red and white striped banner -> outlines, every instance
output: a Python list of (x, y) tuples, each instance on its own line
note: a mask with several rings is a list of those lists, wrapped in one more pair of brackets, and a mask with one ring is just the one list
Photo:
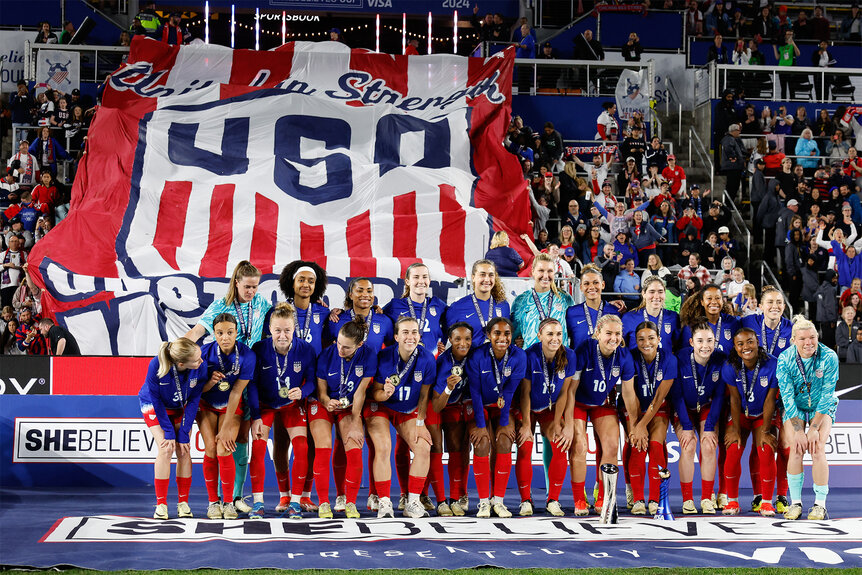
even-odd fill
[[(493, 229), (507, 229), (514, 238), (527, 230), (530, 212), (518, 161), (501, 146), (510, 115), (513, 54), (507, 52), (488, 59), (451, 56), (394, 56), (350, 49), (339, 43), (296, 42), (266, 53), (210, 45), (174, 47), (145, 38), (135, 38), (127, 64), (111, 75), (89, 137), (88, 152), (78, 170), (69, 217), (36, 246), (31, 261), (47, 290), (46, 310), (66, 313), (145, 290), (153, 278), (224, 278), (238, 261), (248, 258), (266, 273), (278, 273), (283, 265), (297, 258), (317, 261), (333, 276), (399, 277), (410, 263), (422, 259), (439, 280), (464, 275), (471, 262), (483, 256)], [(185, 326), (168, 324), (163, 335), (174, 336)], [(164, 295), (158, 289), (153, 304), (165, 307)], [(171, 295), (169, 307), (185, 305)], [(181, 309), (187, 319), (195, 310)]]

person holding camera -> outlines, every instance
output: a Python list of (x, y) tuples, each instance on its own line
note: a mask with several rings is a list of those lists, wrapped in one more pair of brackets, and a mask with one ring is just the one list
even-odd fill
[(622, 48), (622, 55), (625, 61), (630, 62), (636, 62), (640, 61), (641, 56), (643, 49), (639, 42), (639, 38), (636, 32), (630, 32), (627, 43)]
[[(776, 43), (773, 47), (774, 56), (778, 62), (778, 66), (784, 66), (791, 67), (795, 65), (797, 59), (801, 53), (794, 40), (794, 33), (790, 30), (786, 30), (782, 40)], [(790, 99), (790, 75), (782, 72), (779, 77), (783, 98)]]

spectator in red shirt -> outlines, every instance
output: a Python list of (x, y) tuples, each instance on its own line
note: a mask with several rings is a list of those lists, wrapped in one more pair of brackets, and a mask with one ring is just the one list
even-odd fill
[(686, 190), (686, 174), (682, 167), (676, 164), (676, 159), (674, 153), (667, 156), (668, 165), (662, 171), (663, 178), (668, 181), (671, 187), (671, 193), (675, 196), (682, 190)]
[(34, 317), (29, 308), (22, 308), (19, 317), (20, 325), (15, 335), (18, 348), (22, 351), (26, 351), (28, 355), (48, 355), (47, 345), (44, 338), (41, 334), (38, 323), (40, 318)]
[(54, 209), (59, 202), (59, 195), (52, 175), (49, 171), (45, 171), (40, 175), (41, 183), (32, 190), (32, 198), (34, 207), (38, 210), (50, 215), (54, 213)]
[(703, 226), (703, 220), (699, 217), (696, 214), (693, 207), (687, 206), (684, 210), (682, 217), (680, 217), (676, 224), (677, 229), (681, 231), (685, 230), (689, 225), (693, 226), (697, 231), (697, 237), (700, 238), (700, 232)]
[(408, 41), (407, 45), (405, 49), (405, 55), (419, 55), (418, 47), (419, 43), (418, 39), (412, 36)]

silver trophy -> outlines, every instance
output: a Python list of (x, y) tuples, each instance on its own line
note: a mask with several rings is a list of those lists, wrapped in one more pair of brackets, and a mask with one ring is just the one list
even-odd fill
[(669, 470), (659, 466), (658, 471), (659, 478), (661, 479), (660, 488), (660, 493), (659, 506), (653, 518), (659, 520), (666, 520), (673, 521), (674, 517), (671, 510), (669, 499), (669, 488), (671, 475)]
[(616, 490), (618, 471), (618, 466), (613, 464), (608, 463), (600, 465), (603, 478), (604, 499), (600, 514), (600, 524), (614, 524), (618, 523), (618, 513), (616, 501)]

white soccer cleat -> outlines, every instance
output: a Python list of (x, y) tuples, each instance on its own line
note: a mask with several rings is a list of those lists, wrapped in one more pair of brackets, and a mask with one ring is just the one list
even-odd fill
[(228, 502), (223, 506), (222, 511), (222, 517), (227, 520), (233, 520), (238, 518), (237, 510), (233, 502)]
[(213, 502), (208, 505), (207, 511), (207, 517), (210, 519), (223, 519), (222, 511), (222, 507), (220, 502)]
[(693, 500), (687, 500), (683, 502), (682, 510), (683, 514), (697, 514), (698, 512)]
[(188, 503), (184, 501), (177, 504), (177, 512), (179, 518), (193, 518), (193, 514)]
[(489, 500), (484, 500), (480, 499), (478, 506), (477, 514), (477, 518), (490, 518), (491, 514), (491, 508)]
[(713, 500), (710, 498), (706, 499), (701, 499), (701, 510), (703, 514), (716, 514), (716, 509)]
[(394, 518), (394, 512), (392, 502), (389, 497), (378, 498), (378, 518)]
[(414, 500), (407, 503), (403, 512), (403, 516), (410, 518), (416, 519), (421, 518), (428, 517), (429, 515), (420, 500)]
[(520, 503), (519, 510), (519, 516), (525, 517), (532, 516), (534, 512), (533, 503), (529, 500), (525, 500)]
[(557, 517), (561, 517), (565, 515), (565, 514), (560, 505), (558, 501), (554, 500), (549, 500), (546, 505), (546, 511), (553, 516)]
[(346, 495), (337, 495), (335, 503), (333, 507), (332, 506), (332, 511), (341, 512), (345, 511), (347, 502)]
[(154, 519), (162, 520), (166, 520), (169, 518), (167, 504), (157, 504), (153, 516)]
[(379, 497), (375, 494), (369, 494), (367, 501), (367, 509), (371, 511), (379, 511)]

